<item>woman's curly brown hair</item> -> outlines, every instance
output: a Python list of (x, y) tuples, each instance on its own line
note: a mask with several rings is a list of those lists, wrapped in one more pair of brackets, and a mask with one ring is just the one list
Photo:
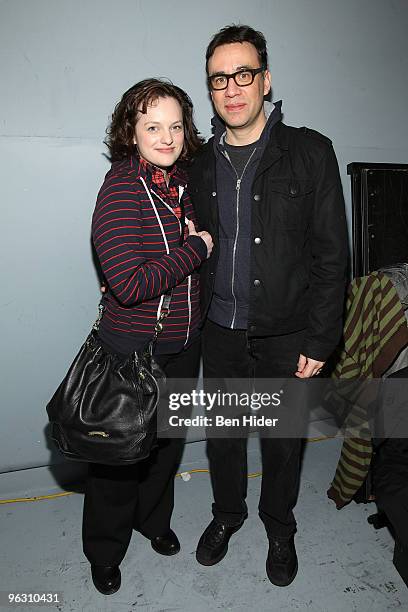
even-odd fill
[(195, 152), (203, 142), (193, 120), (193, 105), (191, 99), (185, 91), (170, 82), (159, 79), (150, 78), (138, 82), (125, 92), (113, 112), (111, 122), (106, 131), (107, 135), (105, 142), (109, 150), (111, 162), (118, 161), (130, 157), (135, 151), (134, 138), (135, 128), (139, 113), (147, 113), (147, 106), (159, 98), (171, 97), (178, 101), (182, 110), (184, 133), (184, 144), (180, 160), (190, 160)]

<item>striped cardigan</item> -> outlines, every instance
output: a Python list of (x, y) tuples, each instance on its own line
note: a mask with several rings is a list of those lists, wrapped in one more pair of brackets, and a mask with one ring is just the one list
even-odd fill
[[(350, 285), (346, 309), (346, 319), (344, 329), (344, 346), (333, 374), (333, 379), (342, 379), (341, 388), (354, 403), (346, 421), (346, 434), (336, 472), (331, 486), (327, 493), (329, 498), (333, 499), (339, 509), (349, 502), (364, 482), (370, 466), (372, 454), (371, 436), (368, 421), (367, 410), (375, 399), (375, 382), (365, 387), (361, 382), (353, 387), (353, 380), (379, 378), (386, 371), (403, 347), (408, 344), (408, 329), (403, 309), (394, 286), (386, 276), (378, 272), (373, 272), (368, 276), (354, 279)], [(349, 392), (346, 386), (348, 379), (351, 383)]]
[(207, 252), (205, 242), (199, 236), (188, 236), (180, 247), (181, 224), (176, 211), (179, 206), (178, 198), (173, 197), (176, 192), (183, 200), (186, 219), (195, 220), (193, 209), (187, 193), (185, 175), (176, 168), (171, 172), (169, 189), (163, 181), (157, 180), (157, 171), (136, 156), (124, 161), (113, 163), (99, 192), (92, 222), (92, 239), (108, 288), (103, 300), (105, 308), (99, 331), (101, 339), (119, 353), (128, 353), (139, 348), (151, 338), (163, 295), (167, 290), (174, 288), (169, 314), (157, 346), (157, 353), (176, 353), (183, 349), (197, 333), (200, 319), (198, 276), (195, 271), (206, 257)]

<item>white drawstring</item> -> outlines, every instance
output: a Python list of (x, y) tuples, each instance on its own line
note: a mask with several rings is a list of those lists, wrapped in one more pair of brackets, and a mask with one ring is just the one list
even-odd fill
[(149, 198), (156, 216), (158, 223), (160, 227), (163, 238), (165, 245), (167, 254), (171, 253), (170, 252), (167, 239), (165, 233), (162, 223), (155, 204), (151, 194), (142, 176), (140, 179), (142, 182), (146, 192)]

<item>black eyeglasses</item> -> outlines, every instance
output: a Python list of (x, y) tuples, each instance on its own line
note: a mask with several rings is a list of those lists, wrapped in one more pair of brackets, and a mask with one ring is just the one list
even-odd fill
[(249, 68), (238, 70), (237, 72), (230, 74), (215, 74), (208, 77), (207, 80), (209, 85), (212, 90), (225, 90), (228, 86), (229, 79), (233, 78), (235, 83), (240, 87), (244, 87), (248, 86), (252, 84), (256, 75), (259, 73), (264, 71), (266, 69), (264, 67), (260, 67), (256, 69)]

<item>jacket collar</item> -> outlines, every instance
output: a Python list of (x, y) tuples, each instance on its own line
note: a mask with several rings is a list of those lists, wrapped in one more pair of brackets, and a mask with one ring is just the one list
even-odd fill
[[(274, 103), (264, 101), (264, 110), (267, 120), (259, 140), (259, 148), (262, 154), (256, 170), (255, 179), (283, 156), (284, 151), (288, 149), (286, 134), (282, 134), (281, 125), (282, 127), (282, 115), (281, 110), (282, 102), (281, 100)], [(214, 134), (213, 145), (214, 152), (217, 156), (217, 150), (222, 152), (224, 146), (226, 131), (224, 122), (216, 115), (212, 120)]]
[(287, 136), (287, 132), (283, 123), (280, 121), (274, 125), (271, 131), (269, 140), (264, 150), (263, 154), (256, 171), (255, 180), (270, 167), (283, 157), (285, 153), (289, 149)]

